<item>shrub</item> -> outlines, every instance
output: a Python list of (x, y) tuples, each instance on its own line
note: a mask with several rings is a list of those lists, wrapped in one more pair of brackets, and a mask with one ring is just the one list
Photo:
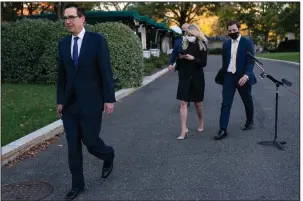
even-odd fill
[(164, 54), (160, 54), (159, 58), (152, 55), (151, 56), (149, 59), (145, 58), (144, 59), (144, 75), (147, 76), (149, 75), (158, 68), (160, 68), (167, 67), (170, 55)]
[[(23, 19), (16, 22), (2, 24), (2, 74), (4, 82), (13, 83), (19, 83), (52, 84), (56, 83), (58, 55), (58, 41), (69, 34), (65, 29), (62, 21), (58, 21), (54, 22), (40, 19), (36, 20)], [(100, 33), (104, 36), (108, 43), (110, 52), (112, 66), (117, 88), (140, 86), (144, 68), (141, 44), (139, 39), (130, 28), (123, 24), (114, 22), (116, 23), (105, 23), (93, 25), (86, 25), (87, 31), (95, 31)]]
[(154, 63), (150, 63), (146, 62), (144, 65), (144, 75), (147, 76), (151, 74), (156, 68)]
[(287, 41), (283, 41), (279, 43), (278, 47), (276, 52), (299, 52), (300, 50), (300, 41), (298, 40), (285, 40)]
[[(49, 21), (49, 27), (48, 36), (47, 40), (44, 41), (45, 49), (42, 55), (39, 59), (38, 64), (35, 69), (39, 70), (39, 73), (40, 77), (39, 78), (39, 83), (48, 83), (46, 84), (56, 83), (57, 73), (58, 51), (58, 42), (63, 38), (68, 35), (69, 35), (69, 32), (64, 28), (63, 24), (64, 22), (60, 20), (55, 22)], [(89, 31), (93, 28), (90, 27), (93, 25), (86, 25), (85, 28), (88, 32)]]
[(161, 61), (161, 65), (164, 66), (162, 65), (167, 66), (168, 66), (170, 55), (169, 55), (162, 53), (162, 55), (161, 53), (159, 58)]
[(117, 88), (125, 87), (127, 88), (129, 87), (140, 86), (142, 78), (144, 71), (144, 60), (142, 50), (141, 43), (139, 39), (129, 27), (123, 24), (115, 22), (109, 22), (107, 23), (103, 23), (97, 24), (92, 27), (93, 31), (101, 33), (105, 38), (108, 42), (109, 48), (110, 49), (111, 63)]
[(39, 59), (36, 66), (31, 70), (36, 71), (38, 71), (39, 76), (38, 80), (39, 81), (34, 83), (41, 83), (52, 84), (56, 83), (57, 74), (58, 52), (58, 42), (63, 38), (69, 34), (67, 30), (64, 28), (63, 23), (62, 21), (57, 21), (55, 22), (49, 21), (48, 36), (44, 42), (44, 44), (45, 48), (43, 53)]
[(41, 72), (38, 65), (40, 57), (42, 56), (45, 51), (45, 43), (48, 39), (49, 26), (50, 22), (45, 20), (31, 20), (26, 19), (11, 23), (6, 23), (2, 25), (2, 32), (1, 36), (2, 44), (1, 46), (2, 50), (2, 71), (5, 82), (18, 83), (33, 83), (38, 82), (39, 77), (41, 76)]
[(222, 48), (215, 48), (211, 49), (208, 49), (208, 54), (218, 55), (222, 54)]

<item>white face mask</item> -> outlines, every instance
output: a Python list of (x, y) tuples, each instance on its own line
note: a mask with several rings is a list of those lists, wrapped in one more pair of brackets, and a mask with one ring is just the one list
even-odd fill
[(188, 41), (191, 42), (195, 42), (196, 41), (196, 37), (194, 36), (187, 36)]

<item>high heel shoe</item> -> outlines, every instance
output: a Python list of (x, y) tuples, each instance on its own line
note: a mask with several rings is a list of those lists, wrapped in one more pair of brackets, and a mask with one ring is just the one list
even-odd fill
[(204, 128), (201, 129), (197, 128), (197, 131), (200, 132), (204, 131)]
[(182, 140), (186, 139), (189, 131), (187, 127), (186, 133), (184, 137), (180, 136), (176, 139), (178, 140)]

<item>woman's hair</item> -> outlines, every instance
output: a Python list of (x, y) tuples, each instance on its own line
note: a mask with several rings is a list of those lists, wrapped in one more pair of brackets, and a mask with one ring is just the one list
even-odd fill
[[(195, 24), (190, 24), (186, 30), (186, 34), (188, 35), (192, 35), (196, 37), (198, 41), (199, 47), (199, 48), (201, 51), (204, 50), (206, 51), (207, 47), (206, 45), (208, 42), (207, 38), (205, 36), (199, 27)], [(186, 37), (183, 37), (183, 42), (182, 47), (183, 49), (187, 49), (189, 42)]]

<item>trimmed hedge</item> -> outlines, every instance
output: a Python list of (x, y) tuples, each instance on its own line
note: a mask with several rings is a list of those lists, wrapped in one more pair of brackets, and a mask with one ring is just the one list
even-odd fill
[(171, 55), (164, 54), (160, 54), (160, 57), (154, 57), (152, 54), (151, 57), (149, 59), (145, 58), (144, 59), (144, 75), (147, 76), (156, 71), (159, 69), (164, 68), (162, 67), (167, 67), (170, 56)]
[(48, 32), (50, 23), (45, 20), (24, 20), (13, 23), (6, 23), (1, 25), (2, 29), (1, 37), (2, 43), (2, 60), (2, 71), (3, 77), (5, 82), (18, 83), (41, 83), (39, 79), (43, 79), (43, 69), (40, 68), (39, 63), (39, 59), (42, 57), (45, 50), (45, 44), (46, 40), (49, 36)]
[(222, 53), (222, 48), (211, 48), (213, 49), (208, 49), (208, 54), (219, 55), (223, 54)]
[[(58, 41), (69, 34), (65, 29), (61, 20), (56, 22), (40, 19), (36, 20), (28, 19), (23, 19), (16, 22), (2, 24), (2, 82), (11, 83), (56, 84), (58, 53)], [(121, 23), (113, 23), (109, 22), (95, 25), (86, 25), (86, 30), (100, 32), (106, 39), (109, 46), (112, 66), (117, 88), (132, 87), (139, 86), (141, 82), (144, 70), (143, 55), (140, 40), (129, 27)]]
[(111, 63), (113, 69), (114, 77), (116, 82), (117, 88), (127, 88), (135, 86), (140, 86), (142, 78), (144, 71), (144, 61), (140, 39), (135, 34), (129, 27), (121, 23), (115, 22), (109, 23), (103, 23), (97, 24), (91, 27), (93, 32), (98, 32), (103, 35), (108, 42), (109, 47), (110, 51)]
[(280, 42), (276, 51), (277, 52), (300, 52), (300, 41), (298, 40), (288, 40)]

